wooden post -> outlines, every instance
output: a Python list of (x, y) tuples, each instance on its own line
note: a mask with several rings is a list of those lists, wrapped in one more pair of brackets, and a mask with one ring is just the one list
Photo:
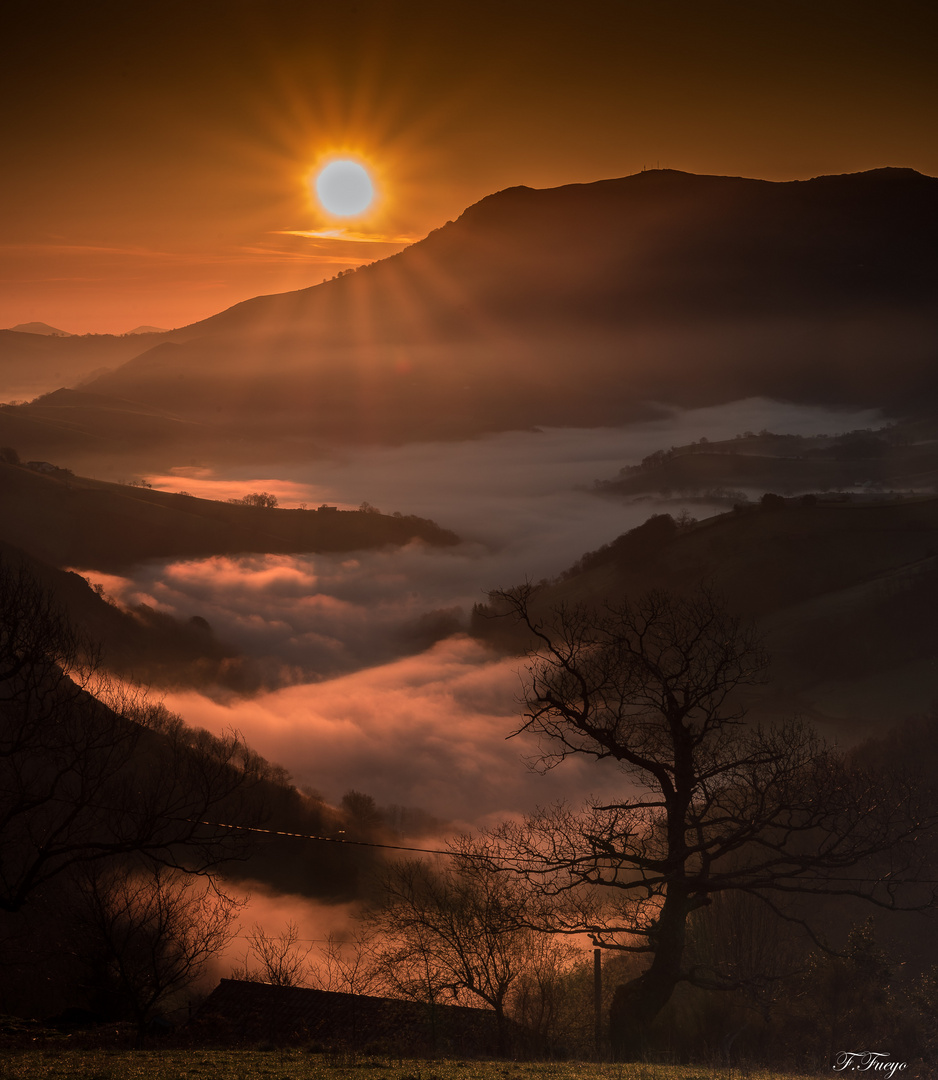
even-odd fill
[(594, 948), (594, 1017), (595, 1029), (594, 1036), (597, 1061), (602, 1059), (603, 1044), (602, 1037), (602, 979), (601, 952), (600, 948)]

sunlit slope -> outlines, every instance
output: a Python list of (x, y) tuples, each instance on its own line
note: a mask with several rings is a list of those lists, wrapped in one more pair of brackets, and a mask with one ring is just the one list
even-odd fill
[(76, 477), (62, 470), (46, 474), (23, 466), (0, 464), (0, 539), (54, 565), (117, 570), (148, 559), (192, 557), (245, 552), (285, 553), (290, 552), (345, 551), (405, 543), (417, 537), (431, 544), (456, 544), (455, 535), (424, 519), (355, 511), (272, 509), (219, 502)]
[(881, 406), (896, 411), (927, 407), (935, 400), (934, 344), (938, 317), (938, 181), (909, 170), (886, 170), (784, 183), (661, 172), (542, 191), (517, 187), (491, 196), (399, 255), (308, 290), (251, 300), (161, 339), (163, 343), (91, 383), (88, 388), (211, 423), (231, 415), (336, 439), (408, 439), (540, 424), (601, 424), (632, 418), (643, 400), (692, 405), (760, 394), (796, 400)]
[[(760, 709), (771, 715), (807, 715), (836, 726), (845, 722), (848, 735), (889, 716), (900, 716), (925, 709), (938, 695), (934, 660), (938, 646), (938, 498), (878, 503), (825, 502), (822, 497), (814, 506), (797, 499), (781, 502), (774, 508), (751, 507), (679, 528), (662, 514), (589, 556), (539, 593), (534, 606), (541, 616), (558, 603), (603, 603), (656, 588), (687, 592), (707, 581), (724, 596), (731, 611), (759, 620), (773, 658), (770, 685), (757, 695)], [(509, 633), (506, 621), (475, 614), (473, 631), (497, 643), (517, 647), (524, 641)]]

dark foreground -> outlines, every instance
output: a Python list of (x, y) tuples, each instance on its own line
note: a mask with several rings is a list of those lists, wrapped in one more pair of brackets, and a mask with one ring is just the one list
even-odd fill
[[(228, 1051), (191, 1049), (119, 1051), (48, 1048), (28, 1050), (0, 1050), (0, 1079), (7, 1080), (171, 1080), (243, 1080), (258, 1078), (277, 1080), (471, 1080), (687, 1080), (774, 1080), (781, 1075), (777, 1070), (755, 1070), (733, 1066), (716, 1067), (652, 1064), (624, 1065), (576, 1062), (542, 1063), (502, 1061), (430, 1060), (313, 1053), (295, 1049), (246, 1050)], [(906, 1080), (911, 1077), (923, 1078), (929, 1075), (910, 1066), (893, 1074)], [(807, 1074), (784, 1074), (788, 1080), (807, 1080)]]

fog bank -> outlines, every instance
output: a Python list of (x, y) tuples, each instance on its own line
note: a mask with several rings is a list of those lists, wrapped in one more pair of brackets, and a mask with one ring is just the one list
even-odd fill
[[(505, 738), (518, 723), (519, 660), (498, 659), (461, 634), (473, 605), (491, 589), (556, 575), (580, 557), (640, 523), (660, 507), (649, 501), (625, 504), (593, 495), (591, 485), (663, 446), (727, 438), (746, 430), (828, 434), (876, 424), (874, 413), (844, 414), (755, 400), (668, 415), (624, 428), (509, 432), (465, 442), (363, 448), (338, 452), (326, 461), (282, 464), (272, 475), (215, 472), (195, 466), (150, 479), (154, 486), (206, 495), (271, 490), (286, 505), (356, 505), (365, 500), (383, 509), (430, 517), (463, 537), (457, 549), (435, 549), (422, 544), (342, 555), (246, 555), (147, 565), (125, 578), (88, 573), (122, 604), (144, 603), (186, 618), (199, 615), (258, 664), (268, 691), (240, 700), (213, 690), (170, 694), (167, 702), (189, 721), (216, 731), (236, 726), (262, 754), (288, 767), (298, 783), (311, 785), (333, 800), (351, 787), (371, 793), (379, 802), (417, 805), (442, 818), (470, 825), (563, 796), (576, 800), (606, 781), (592, 764), (569, 763), (546, 778), (527, 771), (521, 758), (535, 749)], [(691, 509), (696, 517), (708, 512), (698, 504)]]

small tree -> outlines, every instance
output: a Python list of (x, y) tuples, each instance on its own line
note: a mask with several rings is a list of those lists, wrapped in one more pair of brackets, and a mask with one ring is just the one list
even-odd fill
[(685, 951), (690, 916), (723, 893), (746, 892), (779, 917), (794, 919), (811, 934), (810, 921), (793, 913), (787, 902), (792, 895), (856, 897), (884, 908), (925, 908), (934, 902), (934, 889), (921, 883), (919, 835), (935, 823), (935, 814), (922, 805), (912, 779), (898, 775), (884, 776), (851, 768), (802, 724), (763, 728), (746, 724), (736, 692), (763, 679), (767, 660), (754, 630), (728, 614), (710, 590), (682, 598), (659, 592), (601, 609), (560, 608), (543, 621), (533, 613), (531, 587), (498, 594), (501, 605), (523, 622), (539, 644), (526, 678), (524, 730), (540, 738), (542, 767), (550, 769), (574, 753), (616, 763), (627, 782), (620, 798), (590, 803), (582, 813), (560, 805), (498, 829), (492, 855), (514, 863), (545, 901), (541, 923), (568, 932), (588, 931), (600, 946), (649, 956), (648, 968), (617, 988), (609, 1014), (613, 1049), (620, 1059), (641, 1056), (650, 1025), (680, 982), (726, 990), (739, 984), (734, 972), (689, 961)]
[[(265, 983), (277, 986), (301, 986), (306, 984), (311, 976), (308, 961), (313, 946), (303, 947), (300, 941), (298, 924), (290, 921), (278, 936), (268, 935), (261, 926), (255, 924), (252, 932), (248, 935), (249, 953), (244, 956), (241, 966), (232, 969), (232, 978)], [(251, 966), (251, 956), (256, 966)]]
[(581, 1055), (589, 1055), (594, 1051), (593, 998), (593, 964), (586, 962), (583, 949), (567, 939), (547, 933), (536, 933), (528, 936), (526, 962), (509, 995), (508, 1013), (522, 1028), (531, 1044), (530, 1049), (538, 1053), (553, 1056), (574, 1051)]
[(229, 503), (261, 508), (276, 508), (278, 505), (278, 500), (276, 496), (270, 493), (264, 492), (255, 492), (246, 495), (240, 498), (233, 498), (228, 500)]
[(314, 981), (319, 988), (327, 991), (354, 994), (371, 994), (382, 991), (386, 986), (375, 962), (377, 947), (374, 932), (362, 925), (345, 934), (329, 933), (325, 943), (318, 950), (320, 960), (315, 966)]
[(137, 1026), (137, 1044), (142, 1041), (148, 1023), (159, 1008), (168, 1005), (202, 976), (208, 963), (226, 947), (234, 932), (233, 923), (244, 903), (222, 894), (214, 885), (157, 865), (87, 873), (83, 887), (84, 902), (80, 917), (87, 948), (95, 966), (104, 969), (105, 979), (130, 1011)]
[(860, 1047), (888, 1045), (879, 1040), (894, 1039), (902, 1033), (904, 1009), (900, 1008), (891, 989), (892, 974), (887, 956), (876, 944), (873, 920), (869, 919), (864, 923), (851, 929), (842, 956), (818, 951), (809, 956), (804, 972), (794, 986), (791, 1021), (802, 1045), (814, 1043), (818, 1055), (834, 1063), (838, 1053)]
[(386, 985), (396, 994), (436, 1004), (444, 994), (457, 1001), (481, 1000), (494, 1011), (502, 1050), (507, 1048), (507, 1011), (510, 992), (529, 965), (537, 933), (525, 925), (525, 891), (516, 877), (497, 870), (465, 840), (447, 863), (437, 869), (417, 859), (395, 863), (384, 876), (381, 902), (368, 914), (367, 925), (384, 944), (377, 949), (376, 966)]

